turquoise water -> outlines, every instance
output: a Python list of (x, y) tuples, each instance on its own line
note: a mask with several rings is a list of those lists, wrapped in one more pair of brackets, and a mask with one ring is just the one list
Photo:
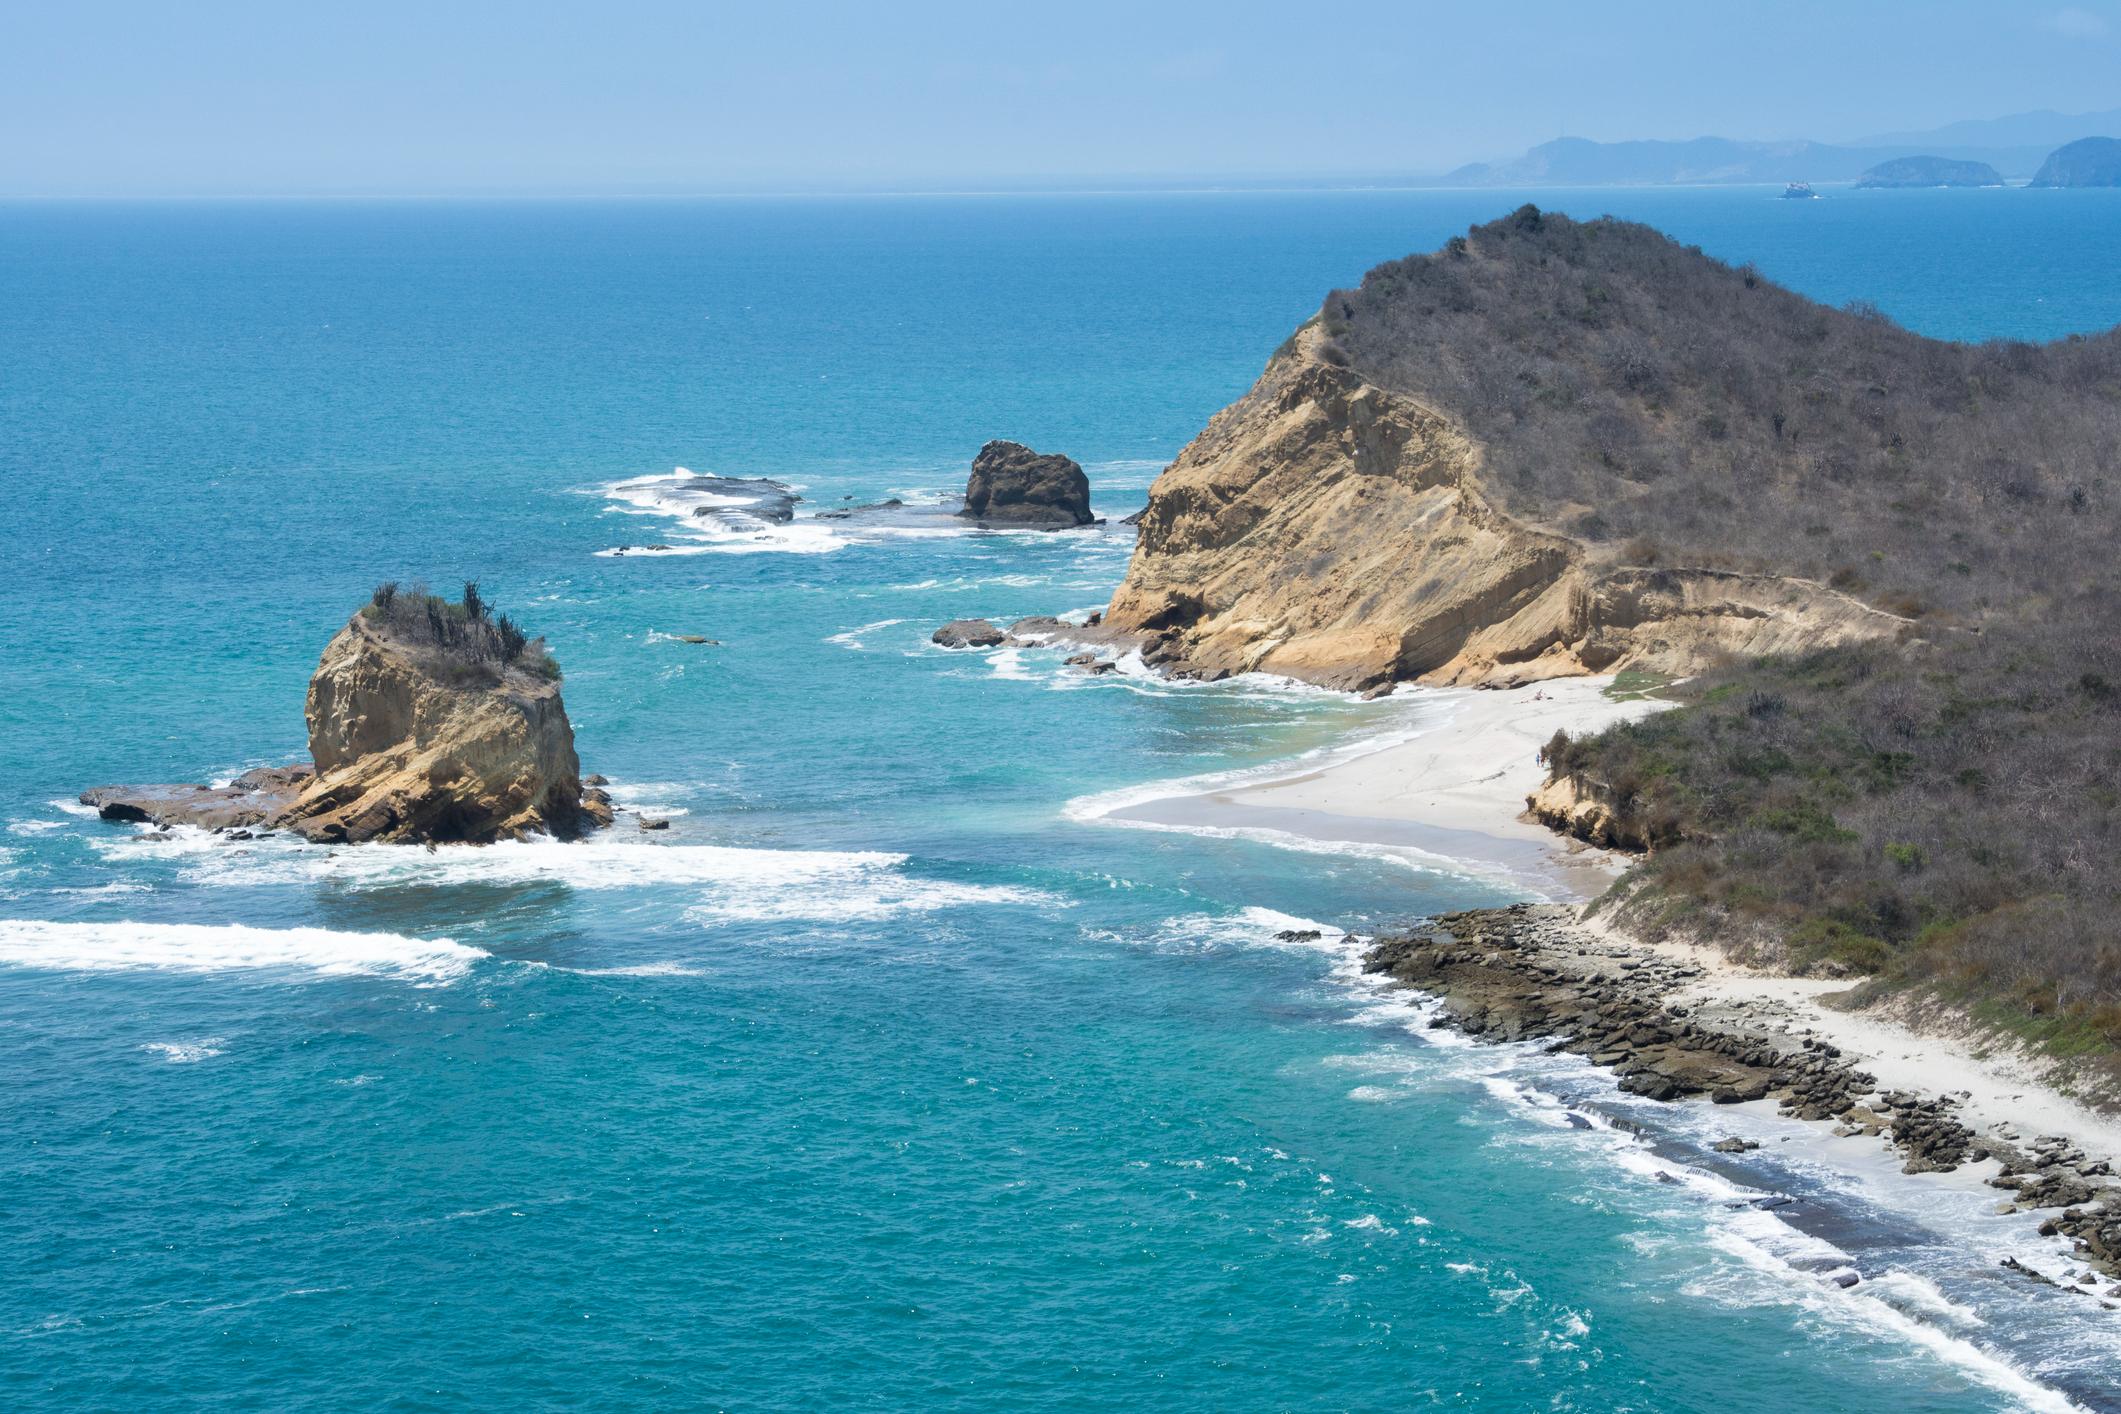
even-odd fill
[[(926, 642), (940, 620), (1093, 608), (1123, 573), (1130, 532), (915, 535), (829, 522), (694, 538), (654, 503), (673, 467), (796, 482), (806, 503), (947, 497), (981, 441), (1003, 435), (1076, 455), (1114, 518), (1333, 285), (1514, 205), (1514, 193), (552, 204), (0, 206), (0, 544), (11, 570), (0, 619), (0, 1394), (12, 1408), (482, 1408), (2005, 1409), (2115, 1406), (2116, 1337), (2097, 1312), (1992, 1277), (1997, 1252), (2042, 1250), (2027, 1220), (1990, 1217), (1994, 1196), (1831, 1163), (1769, 1122), (1633, 1104), (1571, 1059), (1440, 1043), (1415, 1003), (1364, 986), (1342, 935), (1511, 894), (1437, 861), (1113, 828), (1073, 801), (1418, 728), (1439, 709), (1418, 695), (1369, 705), (1267, 682), (1190, 687), (1064, 674), (1054, 652), (943, 653)], [(301, 691), (323, 641), (377, 579), (469, 579), (554, 642), (585, 763), (672, 831), (475, 852), (153, 840), (64, 808), (87, 784), (218, 777), (301, 753)], [(2047, 338), (2121, 321), (2121, 202), (2104, 193), (1838, 193), (1812, 204), (1732, 191), (1534, 194), (1575, 214), (1620, 210), (1833, 302), (1864, 298), (1931, 334)], [(1747, 1123), (1772, 1144), (1740, 1169), (1700, 1146)], [(1848, 1261), (1868, 1279), (1844, 1293), (1818, 1274)], [(1746, 1200), (1777, 1190), (1806, 1200), (1770, 1215)], [(602, 554), (658, 541), (686, 554)]]

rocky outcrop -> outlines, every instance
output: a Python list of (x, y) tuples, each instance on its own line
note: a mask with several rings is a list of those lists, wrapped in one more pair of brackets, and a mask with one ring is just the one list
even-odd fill
[(2121, 186), (2121, 140), (2110, 137), (2089, 137), (2066, 144), (2051, 153), (2029, 184), (2037, 188)]
[(1483, 449), (1456, 421), (1411, 398), (1376, 386), (1348, 367), (1316, 321), (1291, 338), (1245, 397), (1220, 413), (1157, 480), (1141, 517), (1137, 550), (1104, 619), (1112, 629), (1147, 635), (1144, 658), (1177, 675), (1211, 678), (1257, 669), (1348, 690), (1395, 681), (1503, 685), (1635, 666), (1681, 676), (1726, 653), (1764, 654), (1897, 633), (1904, 621), (1809, 580), (1696, 568), (1631, 566), (1617, 548), (1595, 546), (1505, 514), (1483, 484)]
[(217, 831), (230, 831), (264, 826), (293, 803), (315, 773), (306, 765), (250, 770), (224, 786), (185, 784), (97, 787), (81, 793), (80, 802), (96, 808), (104, 820), (170, 827), (181, 824)]
[(358, 615), (328, 645), (310, 685), (306, 713), (316, 775), (278, 822), (312, 840), (402, 840), (481, 843), (545, 833), (567, 839), (610, 820), (608, 804), (584, 792), (571, 728), (556, 681), (514, 664), (469, 671), (441, 648), (404, 642)]
[(945, 648), (954, 649), (999, 647), (1005, 643), (1007, 636), (1002, 629), (986, 619), (967, 619), (948, 622), (933, 632), (930, 641)]
[(1565, 774), (1550, 779), (1526, 798), (1527, 812), (1536, 820), (1549, 828), (1598, 847), (1644, 853), (1653, 846), (1640, 824), (1625, 817), (1614, 808), (1608, 792), (1582, 775)]
[(1078, 464), (1066, 456), (1037, 453), (1019, 443), (998, 440), (987, 443), (974, 459), (960, 515), (985, 525), (1025, 528), (1065, 528), (1093, 524), (1087, 478)]
[(608, 796), (583, 781), (557, 679), (538, 668), (543, 658), (505, 661), (471, 658), (438, 643), (420, 641), (363, 612), (332, 638), (310, 683), (306, 712), (313, 765), (252, 772), (223, 788), (199, 786), (104, 787), (82, 794), (106, 818), (215, 829), (287, 830), (318, 842), (486, 843), (543, 834), (569, 839), (612, 820)]

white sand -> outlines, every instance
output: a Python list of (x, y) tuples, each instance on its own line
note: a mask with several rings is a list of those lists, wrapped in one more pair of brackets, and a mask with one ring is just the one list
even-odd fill
[(1524, 816), (1525, 798), (1545, 780), (1537, 755), (1557, 728), (1583, 734), (1660, 709), (1664, 702), (1614, 701), (1605, 695), (1610, 677), (1566, 680), (1510, 690), (1402, 688), (1434, 714), (1434, 723), (1410, 738), (1367, 752), (1342, 754), (1330, 764), (1290, 775), (1177, 794), (1112, 811), (1114, 823), (1287, 837), (1337, 845), (1362, 844), (1405, 849), (1474, 875), (1503, 881), (1549, 901), (1580, 901), (1603, 892), (1627, 861), (1564, 839)]
[(1307, 809), (1374, 820), (1404, 821), (1538, 842), (1563, 853), (1567, 846), (1550, 831), (1524, 817), (1525, 798), (1546, 779), (1538, 754), (1557, 729), (1587, 735), (1617, 722), (1640, 717), (1669, 704), (1653, 701), (1617, 701), (1605, 696), (1611, 677), (1571, 679), (1511, 690), (1414, 689), (1449, 704), (1450, 716), (1440, 726), (1405, 742), (1302, 775), (1224, 793), (1221, 797), (1237, 805)]

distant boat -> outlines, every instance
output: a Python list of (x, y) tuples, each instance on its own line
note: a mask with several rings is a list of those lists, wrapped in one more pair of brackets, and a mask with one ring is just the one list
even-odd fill
[(1808, 182), (1794, 181), (1787, 184), (1786, 188), (1782, 195), (1783, 199), (1817, 199), (1817, 194)]

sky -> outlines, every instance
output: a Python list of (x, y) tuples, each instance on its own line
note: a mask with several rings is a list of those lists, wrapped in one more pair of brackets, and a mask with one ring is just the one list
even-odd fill
[(0, 195), (591, 193), (851, 188), (913, 190), (1229, 178), (1410, 177), (1513, 154), (1554, 136), (1808, 138), (1830, 141), (2043, 108), (2075, 112), (2121, 107), (2121, 0), (2068, 5), (1850, 0), (1696, 4), (1518, 0), (1493, 5), (1225, 0), (823, 4), (660, 0), (421, 0), (318, 0), (18, 0), (0, 8)]

